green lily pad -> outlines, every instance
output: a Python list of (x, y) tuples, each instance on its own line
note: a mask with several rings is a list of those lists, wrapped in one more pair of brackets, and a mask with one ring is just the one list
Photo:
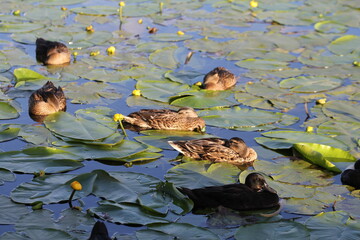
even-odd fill
[(220, 106), (218, 107), (231, 106), (237, 104), (233, 99), (230, 91), (224, 91), (198, 90), (192, 90), (183, 92), (177, 94), (177, 96), (174, 96), (169, 100), (172, 105), (197, 108), (206, 108), (215, 107)]
[(348, 152), (341, 149), (325, 145), (313, 143), (294, 143), (294, 148), (309, 162), (335, 172), (340, 173), (341, 171), (333, 162), (355, 162), (357, 159)]
[(5, 33), (13, 33), (26, 32), (30, 32), (35, 30), (40, 29), (44, 27), (44, 25), (39, 23), (23, 22), (21, 23), (4, 23), (0, 24), (0, 32)]
[(159, 33), (151, 37), (153, 40), (158, 41), (174, 42), (187, 40), (192, 38), (192, 36), (191, 35), (183, 34), (185, 35), (180, 35), (176, 33)]
[(310, 230), (311, 237), (314, 239), (329, 238), (333, 238), (335, 235), (337, 239), (355, 239), (360, 237), (360, 226), (358, 221), (354, 220), (346, 213), (342, 211), (336, 211), (332, 212), (322, 213), (310, 218), (305, 222), (305, 226)]
[(330, 101), (324, 104), (322, 109), (326, 116), (339, 120), (344, 121), (360, 122), (360, 103), (356, 101), (355, 101), (333, 100), (335, 101)]
[(0, 119), (13, 119), (19, 117), (19, 113), (18, 112), (10, 103), (6, 102), (0, 102)]
[(17, 137), (20, 130), (20, 128), (18, 128), (12, 127), (7, 124), (2, 124), (4, 125), (0, 125), (0, 142), (9, 141)]
[(346, 32), (348, 28), (345, 26), (339, 23), (334, 21), (329, 21), (329, 20), (327, 21), (323, 21), (319, 22), (314, 25), (315, 30), (320, 31), (318, 32), (329, 33), (342, 33)]
[(139, 239), (147, 239), (151, 240), (160, 239), (187, 239), (191, 240), (196, 239), (201, 240), (199, 239), (208, 240), (219, 240), (220, 238), (215, 234), (209, 230), (186, 223), (157, 223), (155, 224), (149, 224), (147, 229), (143, 229), (136, 232), (136, 237)]
[[(283, 118), (286, 119), (285, 114), (266, 111), (254, 109), (249, 109), (241, 108), (236, 106), (232, 108), (223, 108), (211, 110), (207, 110), (199, 111), (199, 115), (205, 120), (207, 125), (210, 125), (220, 127), (240, 129), (245, 128), (251, 129), (254, 131), (262, 129), (264, 125), (270, 125), (274, 128), (279, 124), (281, 125)], [(295, 120), (292, 123), (297, 122), (298, 118), (290, 116)], [(292, 122), (283, 124), (288, 125)]]
[(173, 69), (177, 68), (178, 64), (179, 64), (174, 57), (175, 51), (179, 48), (175, 46), (170, 46), (172, 47), (168, 47), (160, 49), (159, 49), (150, 54), (149, 58), (150, 62), (161, 67)]
[(344, 54), (355, 53), (359, 53), (360, 49), (360, 37), (355, 35), (345, 35), (338, 38), (333, 41), (328, 45), (328, 49), (334, 53), (339, 55)]
[(189, 89), (189, 86), (185, 85), (179, 83), (166, 80), (161, 81), (145, 80), (141, 80), (143, 81), (138, 81), (136, 85), (136, 89), (140, 90), (143, 97), (162, 102), (168, 102), (168, 99), (175, 94), (185, 91)]
[(99, 5), (101, 6), (92, 6), (82, 7), (72, 8), (71, 11), (78, 14), (91, 15), (111, 15), (119, 13), (116, 11), (118, 10), (117, 6), (103, 6)]
[(1, 195), (0, 196), (0, 220), (0, 224), (14, 224), (21, 216), (30, 212), (30, 211), (26, 206), (19, 204), (15, 203), (9, 198), (5, 196)]
[(321, 76), (300, 76), (298, 77), (285, 79), (280, 82), (279, 84), (281, 88), (290, 88), (292, 92), (303, 92), (308, 93), (325, 91), (333, 89), (338, 87), (342, 85), (342, 80), (338, 78), (332, 78)]
[(16, 177), (14, 173), (6, 169), (2, 168), (0, 168), (0, 185), (3, 185), (5, 181), (9, 182), (11, 181), (15, 181)]
[(35, 147), (29, 148), (19, 151), (0, 152), (0, 167), (3, 168), (8, 169), (12, 171), (26, 173), (32, 173), (41, 171), (45, 171), (47, 173), (54, 173), (63, 172), (76, 169), (81, 167), (84, 165), (79, 162), (79, 156), (73, 154), (67, 151), (62, 150), (54, 148), (44, 147)]
[(266, 70), (280, 71), (281, 70), (285, 68), (287, 68), (288, 63), (286, 62), (276, 60), (272, 59), (248, 59), (240, 61), (234, 63), (238, 66), (249, 69)]
[(177, 186), (192, 188), (199, 188), (207, 186), (216, 186), (233, 183), (236, 181), (238, 175), (240, 170), (236, 167), (230, 164), (222, 163), (209, 164), (209, 161), (192, 161), (190, 162), (184, 163), (176, 166), (170, 169), (165, 176), (166, 180), (173, 183)]
[(272, 131), (270, 132), (262, 133), (263, 137), (255, 137), (255, 141), (262, 145), (272, 149), (286, 149), (291, 148), (294, 144), (299, 142), (308, 143), (315, 143), (327, 145), (345, 150), (349, 149), (347, 145), (329, 136), (312, 133), (299, 131)]
[(262, 239), (266, 239), (270, 237), (276, 239), (296, 239), (300, 240), (309, 238), (309, 232), (304, 225), (296, 222), (284, 221), (268, 223), (262, 223), (251, 225), (242, 226), (236, 231), (235, 235), (235, 239)]
[(77, 118), (65, 112), (58, 112), (48, 116), (44, 121), (45, 126), (51, 131), (63, 136), (76, 139), (85, 140), (96, 140), (101, 139), (107, 137), (115, 132), (115, 130), (107, 127), (99, 123), (95, 122), (82, 118)]

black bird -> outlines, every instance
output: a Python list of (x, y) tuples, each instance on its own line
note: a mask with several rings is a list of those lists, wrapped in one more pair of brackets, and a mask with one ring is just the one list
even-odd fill
[(270, 208), (277, 206), (279, 206), (279, 198), (275, 190), (268, 186), (263, 176), (258, 173), (251, 173), (246, 177), (245, 184), (238, 183), (219, 186), (214, 186), (195, 189), (179, 188), (182, 193), (187, 195), (194, 203), (194, 210), (208, 208), (214, 208), (221, 206), (236, 210), (254, 210)]
[[(97, 221), (94, 225), (94, 226), (91, 233), (90, 238), (87, 240), (113, 240), (109, 237), (108, 232), (108, 231), (105, 224), (103, 222)], [(113, 239), (116, 240), (116, 238)]]
[(349, 185), (355, 188), (356, 189), (360, 189), (360, 159), (359, 159), (355, 162), (354, 167), (354, 169), (347, 169), (341, 173), (341, 182), (345, 185)]

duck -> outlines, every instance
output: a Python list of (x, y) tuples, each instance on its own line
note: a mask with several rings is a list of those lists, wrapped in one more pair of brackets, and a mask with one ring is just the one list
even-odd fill
[(355, 188), (356, 189), (360, 189), (360, 159), (358, 159), (351, 168), (352, 169), (347, 169), (341, 173), (341, 180), (342, 184), (351, 186)]
[(280, 204), (280, 200), (277, 192), (268, 185), (264, 177), (260, 173), (254, 172), (247, 175), (244, 184), (240, 183), (229, 184), (220, 186), (214, 186), (192, 189), (181, 187), (177, 188), (181, 193), (189, 197), (194, 203), (193, 211), (204, 209), (223, 207), (239, 211), (257, 210), (278, 207)]
[(40, 62), (41, 62), (45, 65), (59, 65), (69, 63), (71, 60), (71, 56), (70, 52), (65, 44), (59, 42), (53, 41), (49, 41), (42, 38), (37, 38), (36, 43), (36, 59)]
[[(88, 240), (111, 240), (113, 239), (109, 237), (108, 231), (105, 224), (103, 222), (99, 221), (97, 221), (94, 225), (90, 236)], [(118, 239), (115, 236), (114, 240)]]
[(226, 90), (232, 87), (236, 84), (237, 81), (235, 75), (223, 67), (217, 67), (211, 71), (204, 76), (202, 87), (205, 89), (210, 90)]
[(216, 138), (206, 138), (189, 140), (175, 141), (168, 141), (169, 145), (182, 154), (193, 159), (198, 160), (209, 160), (213, 162), (227, 162), (236, 165), (247, 165), (252, 164), (257, 157), (257, 153), (254, 149), (247, 146), (243, 139), (238, 137), (234, 137), (230, 139)]
[(188, 107), (183, 107), (176, 111), (168, 109), (143, 109), (137, 112), (134, 112), (124, 117), (123, 121), (126, 123), (131, 125), (140, 130), (150, 129), (157, 130), (172, 130), (195, 131), (200, 132), (204, 131), (205, 127), (205, 121), (197, 115), (196, 111), (192, 108)]
[(29, 112), (30, 116), (46, 116), (53, 113), (60, 111), (66, 111), (66, 99), (63, 91), (61, 87), (55, 87), (51, 81), (47, 81), (41, 88), (32, 93), (29, 99)]

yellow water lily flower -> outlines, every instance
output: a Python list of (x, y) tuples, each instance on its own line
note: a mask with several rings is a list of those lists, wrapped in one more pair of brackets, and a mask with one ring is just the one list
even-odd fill
[(120, 7), (124, 7), (126, 5), (124, 1), (120, 1), (119, 4)]
[(67, 8), (63, 6), (64, 7), (61, 7), (62, 12), (63, 11), (66, 11), (67, 9)]
[(198, 86), (202, 86), (202, 82), (199, 81), (194, 84), (194, 85)]
[(87, 26), (85, 29), (87, 32), (94, 32), (95, 31), (92, 25)]
[(180, 35), (184, 35), (185, 33), (181, 31), (178, 31), (177, 34)]
[(100, 51), (92, 51), (91, 53), (90, 51), (90, 56), (96, 56), (100, 54)]
[(143, 22), (143, 19), (139, 19), (138, 22), (140, 24), (144, 23)]
[(254, 0), (253, 0), (251, 1), (250, 2), (250, 7), (254, 8), (258, 7), (258, 2)]
[(310, 126), (308, 126), (307, 125), (306, 132), (310, 133), (314, 131), (314, 127)]
[(21, 11), (19, 10), (17, 10), (13, 12), (13, 15), (18, 16), (20, 16)]
[(325, 98), (321, 99), (319, 99), (315, 102), (322, 105), (326, 103), (327, 99)]
[(132, 91), (132, 95), (137, 96), (141, 96), (141, 91), (136, 89)]
[(111, 47), (107, 48), (107, 53), (108, 55), (112, 55), (115, 54), (116, 48), (113, 46), (109, 46)]
[(76, 191), (81, 191), (82, 189), (82, 184), (81, 186), (80, 182), (76, 181), (74, 181), (70, 184), (72, 189)]
[(124, 119), (124, 116), (122, 114), (116, 113), (115, 115), (114, 113), (113, 120), (116, 122), (120, 121)]

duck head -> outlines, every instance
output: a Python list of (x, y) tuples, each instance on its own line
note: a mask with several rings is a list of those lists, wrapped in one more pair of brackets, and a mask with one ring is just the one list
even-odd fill
[(258, 173), (250, 173), (246, 178), (245, 183), (248, 187), (257, 192), (261, 192), (266, 191), (277, 194), (276, 193), (276, 191), (267, 184), (264, 177), (260, 174)]
[(243, 140), (243, 139), (237, 137), (233, 137), (225, 143), (225, 147), (226, 146), (237, 152), (241, 156), (247, 156), (249, 150), (246, 144)]

